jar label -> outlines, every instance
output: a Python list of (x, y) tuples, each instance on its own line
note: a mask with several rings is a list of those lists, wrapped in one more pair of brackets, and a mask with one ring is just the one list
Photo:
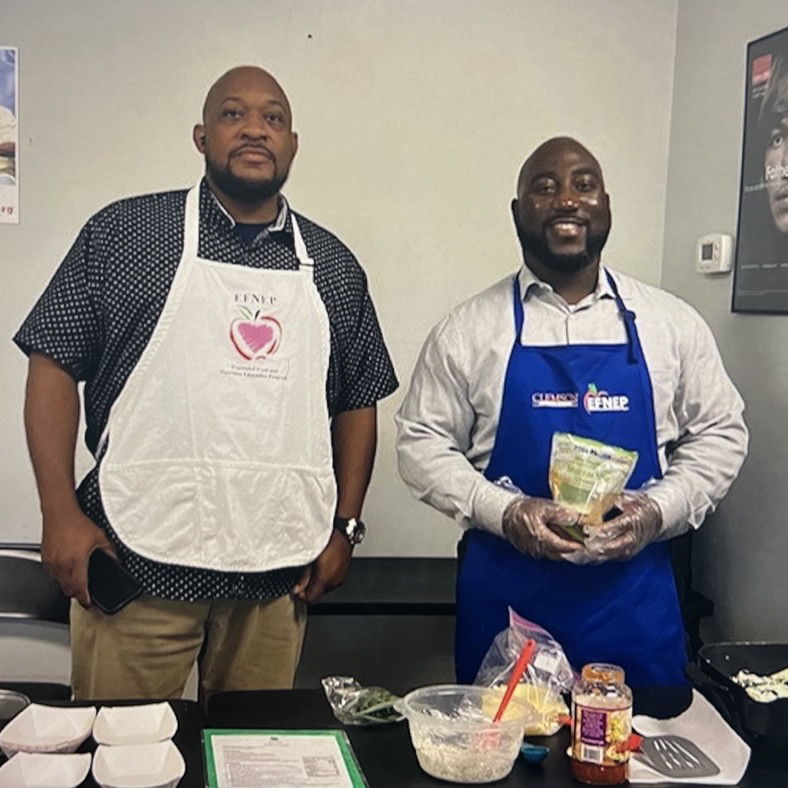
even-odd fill
[(575, 760), (607, 766), (625, 763), (629, 760), (629, 740), (631, 732), (631, 707), (613, 710), (586, 707), (577, 705), (575, 709), (572, 756)]

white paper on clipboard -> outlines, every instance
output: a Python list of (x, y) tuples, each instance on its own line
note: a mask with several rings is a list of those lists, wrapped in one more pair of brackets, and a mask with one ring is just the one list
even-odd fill
[(208, 788), (271, 788), (307, 786), (311, 788), (367, 788), (368, 784), (362, 773), (346, 734), (339, 730), (228, 730), (206, 729), (203, 734)]

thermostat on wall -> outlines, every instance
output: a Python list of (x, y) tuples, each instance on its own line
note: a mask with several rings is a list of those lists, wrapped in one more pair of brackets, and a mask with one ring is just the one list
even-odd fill
[(723, 273), (728, 272), (732, 269), (733, 246), (733, 237), (725, 234), (709, 234), (699, 238), (696, 245), (695, 268), (699, 273)]

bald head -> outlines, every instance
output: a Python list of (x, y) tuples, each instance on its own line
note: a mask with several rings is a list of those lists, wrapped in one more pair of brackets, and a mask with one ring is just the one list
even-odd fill
[(524, 162), (520, 170), (517, 185), (517, 193), (518, 197), (523, 195), (529, 184), (540, 171), (546, 162), (565, 155), (573, 154), (584, 160), (597, 171), (600, 181), (604, 187), (602, 171), (598, 161), (583, 145), (573, 138), (564, 136), (560, 136), (549, 139), (537, 147)]
[(268, 72), (261, 68), (254, 66), (238, 66), (228, 71), (217, 79), (209, 89), (204, 102), (202, 114), (203, 123), (207, 122), (209, 116), (216, 112), (217, 108), (227, 96), (232, 96), (238, 85), (259, 85), (278, 97), (285, 108), (289, 117), (292, 118), (291, 108), (286, 95), (276, 79)]

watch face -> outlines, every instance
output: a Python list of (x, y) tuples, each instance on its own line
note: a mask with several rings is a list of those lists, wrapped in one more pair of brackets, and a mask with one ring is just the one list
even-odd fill
[[(366, 528), (363, 522), (360, 521), (353, 518), (348, 522), (348, 534), (351, 544), (355, 545), (362, 542), (366, 533)], [(352, 533), (349, 531), (352, 527)]]
[(366, 528), (363, 522), (355, 518), (342, 518), (336, 517), (334, 523), (335, 527), (340, 528), (343, 532), (352, 546), (359, 544), (363, 539), (366, 532)]

